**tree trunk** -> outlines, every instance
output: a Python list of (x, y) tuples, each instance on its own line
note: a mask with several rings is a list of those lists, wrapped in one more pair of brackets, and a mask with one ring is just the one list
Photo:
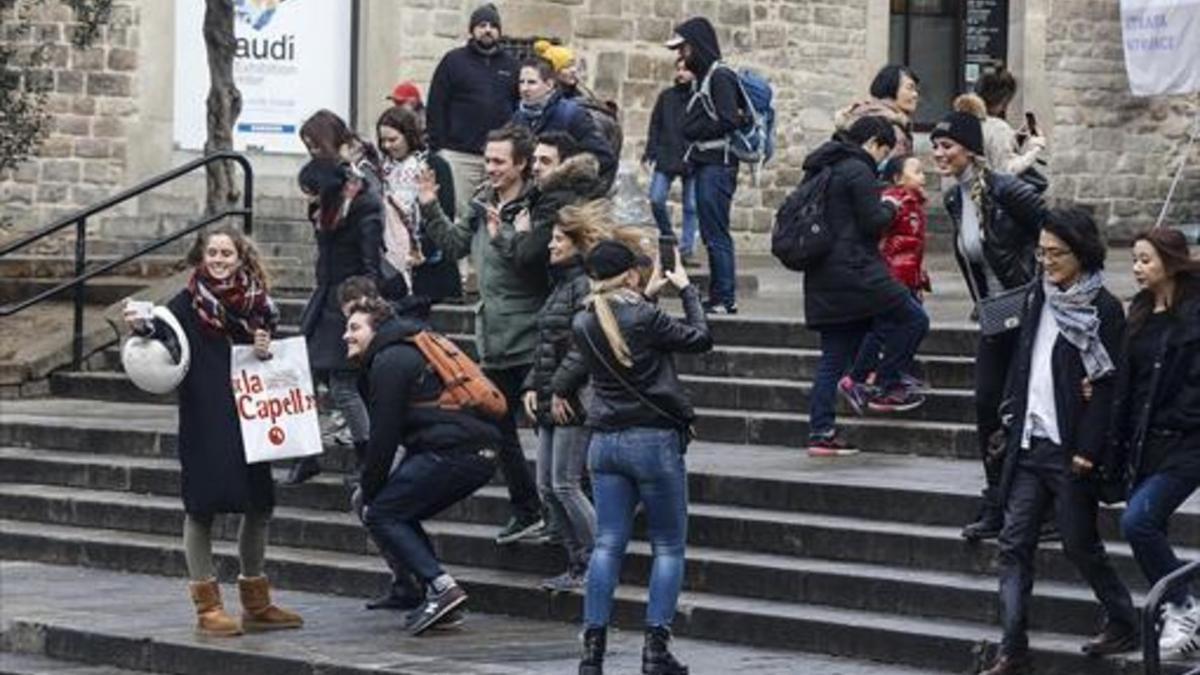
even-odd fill
[[(207, 0), (203, 29), (210, 77), (210, 88), (207, 99), (207, 138), (204, 149), (206, 154), (233, 149), (233, 127), (241, 111), (242, 99), (233, 79), (233, 64), (235, 52), (234, 14), (232, 0)], [(236, 207), (242, 195), (235, 178), (236, 169), (232, 162), (219, 162), (207, 166), (207, 184), (206, 207), (209, 214)]]

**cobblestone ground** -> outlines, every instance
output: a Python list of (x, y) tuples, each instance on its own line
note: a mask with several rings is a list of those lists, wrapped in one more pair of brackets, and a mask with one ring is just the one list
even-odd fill
[[(66, 626), (101, 634), (142, 637), (147, 639), (352, 666), (397, 667), (429, 673), (454, 673), (474, 675), (557, 674), (574, 672), (578, 651), (576, 626), (472, 613), (463, 628), (414, 639), (402, 632), (398, 613), (365, 611), (361, 599), (294, 592), (276, 592), (276, 601), (303, 614), (307, 625), (301, 630), (217, 640), (194, 637), (191, 627), (192, 618), (184, 580), (178, 579), (21, 562), (0, 562), (0, 618), (6, 627), (16, 621)], [(675, 641), (675, 651), (690, 664), (692, 673), (777, 675), (803, 673), (807, 675), (919, 675), (926, 672), (875, 663), (750, 648), (681, 638)], [(627, 673), (640, 671), (641, 635), (621, 630), (612, 634), (607, 672)], [(236, 590), (229, 584), (222, 586), (228, 610), (237, 612)], [(0, 667), (6, 659), (15, 664), (20, 658), (0, 652)]]

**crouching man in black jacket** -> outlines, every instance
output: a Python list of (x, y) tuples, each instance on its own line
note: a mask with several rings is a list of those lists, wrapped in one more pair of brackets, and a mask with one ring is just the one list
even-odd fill
[[(415, 636), (454, 617), (468, 597), (451, 576), (444, 572), (420, 523), (470, 495), (489, 481), (495, 470), (496, 450), (501, 439), (498, 426), (469, 412), (445, 410), (434, 405), (444, 387), (410, 337), (426, 327), (416, 319), (397, 317), (389, 304), (378, 300), (364, 300), (349, 308), (345, 337), (350, 360), (359, 363), (372, 426), (361, 478), (364, 523), (389, 559), (397, 560), (414, 573), (426, 587), (426, 602), (411, 615), (407, 629)], [(401, 444), (407, 449), (403, 461), (392, 471), (395, 454)]]

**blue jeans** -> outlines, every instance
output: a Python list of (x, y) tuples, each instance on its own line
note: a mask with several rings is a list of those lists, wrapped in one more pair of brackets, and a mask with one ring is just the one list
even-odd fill
[[(871, 330), (864, 339), (849, 374), (856, 382), (863, 382), (869, 374), (877, 369), (881, 360), (882, 340), (880, 336), (875, 330)], [(929, 332), (929, 317), (921, 302), (914, 293), (910, 296), (909, 303), (914, 311), (924, 317), (924, 328), (921, 339)], [(913, 361), (911, 357), (907, 363), (901, 364), (900, 369), (901, 373), (913, 374)], [(913, 357), (917, 350), (913, 349)]]
[(597, 537), (589, 568), (584, 613), (585, 628), (608, 626), (623, 559), (632, 530), (635, 507), (640, 502), (644, 505), (648, 532), (653, 554), (646, 619), (646, 626), (669, 627), (673, 620), (684, 574), (687, 521), (687, 480), (681, 434), (678, 430), (637, 427), (615, 432), (593, 431), (588, 454), (598, 521)]
[(810, 398), (810, 437), (827, 437), (835, 431), (835, 408), (838, 382), (853, 364), (868, 333), (876, 333), (882, 340), (883, 356), (876, 371), (876, 384), (885, 391), (899, 384), (902, 367), (910, 363), (929, 327), (928, 316), (918, 303), (906, 301), (867, 320), (820, 327), (821, 354)]
[(420, 523), (472, 494), (490, 480), (495, 471), (494, 450), (449, 452), (427, 451), (408, 456), (392, 474), (383, 488), (372, 499), (365, 510), (363, 521), (394, 571), (401, 566), (410, 570), (426, 585), (443, 573), (431, 542)]
[[(690, 257), (693, 253), (698, 229), (695, 183), (693, 176), (680, 176), (682, 184), (682, 232), (679, 245), (681, 255)], [(652, 178), (649, 196), (652, 212), (660, 232), (665, 235), (674, 235), (667, 204), (670, 188), (675, 176), (661, 172), (655, 171)]]
[[(1184, 564), (1176, 556), (1168, 540), (1168, 530), (1169, 518), (1200, 484), (1197, 480), (1173, 475), (1167, 472), (1153, 474), (1141, 481), (1135, 488), (1121, 519), (1122, 536), (1129, 542), (1137, 562), (1149, 584), (1154, 584)], [(1183, 604), (1189, 592), (1185, 585), (1177, 587), (1167, 596), (1167, 600), (1177, 605)]]
[(730, 233), (730, 220), (732, 201), (736, 186), (738, 169), (736, 165), (701, 164), (696, 166), (694, 174), (698, 219), (702, 236), (708, 252), (711, 277), (709, 292), (709, 302), (713, 304), (733, 305), (736, 301), (736, 267), (733, 240)]
[(581, 485), (588, 447), (589, 431), (583, 426), (538, 426), (539, 447), (537, 458), (537, 484), (543, 503), (552, 512), (560, 526), (571, 569), (584, 569), (587, 565), (594, 546), (596, 516), (594, 508)]

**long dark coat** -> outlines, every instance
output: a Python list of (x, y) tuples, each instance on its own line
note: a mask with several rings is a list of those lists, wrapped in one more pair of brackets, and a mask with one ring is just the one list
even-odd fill
[(347, 370), (352, 369), (346, 359), (346, 347), (342, 339), (347, 324), (337, 300), (337, 290), (341, 283), (351, 276), (365, 275), (379, 283), (383, 219), (382, 202), (373, 190), (365, 189), (356, 196), (343, 222), (335, 229), (315, 232), (318, 250), (316, 265), (316, 287), (303, 312), (301, 319), (301, 332), (306, 337), (311, 367), (316, 371)]
[(188, 514), (201, 515), (220, 513), (267, 512), (274, 508), (274, 489), (269, 463), (247, 464), (231, 384), (231, 343), (229, 339), (202, 331), (192, 303), (192, 294), (185, 288), (166, 305), (180, 322), (190, 347), (190, 364), (187, 374), (178, 389), (178, 453), (182, 467), (182, 494), (185, 510)]

